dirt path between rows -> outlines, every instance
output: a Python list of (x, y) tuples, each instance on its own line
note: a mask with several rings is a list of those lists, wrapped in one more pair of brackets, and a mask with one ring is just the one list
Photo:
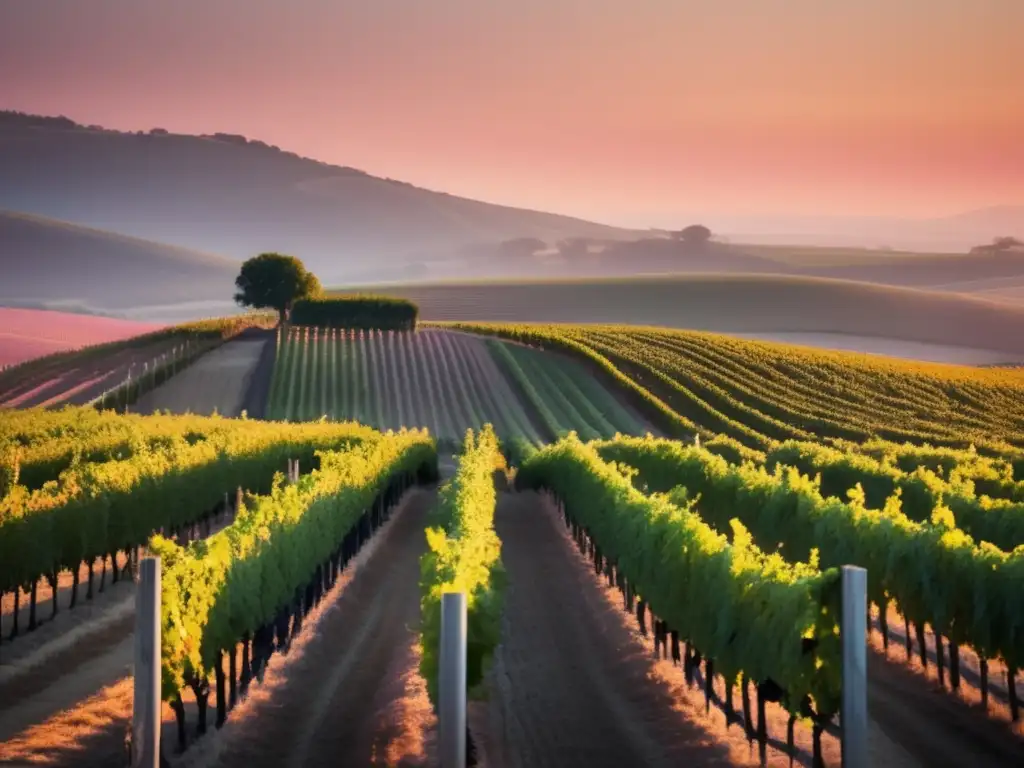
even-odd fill
[(419, 557), (425, 549), (424, 529), (436, 496), (433, 491), (414, 490), (395, 517), (371, 544), (371, 554), (319, 620), (307, 643), (293, 649), (279, 668), (269, 670), (265, 684), (259, 687), (245, 704), (233, 711), (228, 723), (209, 745), (199, 744), (182, 758), (181, 766), (231, 766), (287, 768), (347, 765), (426, 765), (433, 716), (424, 686), (416, 673), (419, 611)]
[[(225, 727), (216, 732), (210, 715), (210, 733), (182, 755), (175, 755), (175, 723), (170, 706), (163, 705), (164, 754), (176, 768), (223, 765), (425, 765), (432, 750), (433, 717), (425, 688), (417, 673), (419, 658), (416, 630), (419, 615), (418, 556), (425, 546), (426, 515), (436, 498), (433, 490), (413, 490), (385, 526), (362, 550), (324, 601), (308, 617), (288, 656), (274, 654), (263, 684), (253, 687), (247, 700), (233, 710)], [(0, 765), (47, 765), (79, 768), (120, 765), (132, 704), (131, 654), (133, 650), (131, 634), (105, 652), (95, 652), (54, 681), (45, 666), (31, 672), (47, 677), (47, 684), (0, 713)], [(187, 695), (189, 738), (195, 727), (195, 712)]]
[[(760, 765), (757, 745), (748, 743), (740, 727), (726, 728), (722, 708), (705, 710), (701, 684), (688, 688), (680, 666), (652, 659), (653, 641), (640, 635), (635, 620), (621, 611), (621, 595), (598, 579), (572, 543), (556, 515), (544, 498), (532, 493), (501, 495), (496, 523), (509, 580), (503, 642), (496, 655), (484, 739), (488, 768), (521, 766), (716, 765)], [(869, 756), (873, 766), (1024, 766), (1024, 742), (1000, 723), (929, 685), (917, 675), (874, 654), (869, 654)], [(787, 715), (771, 703), (767, 712), (770, 741), (766, 762), (770, 765), (791, 765), (783, 749)], [(808, 728), (796, 727), (797, 765), (810, 765)], [(839, 764), (839, 741), (827, 734), (822, 742), (827, 764)], [(725, 693), (719, 678), (714, 689), (719, 702)]]
[(675, 691), (650, 676), (651, 654), (631, 637), (621, 613), (606, 604), (598, 588), (557, 529), (536, 493), (501, 494), (496, 522), (509, 583), (505, 607), (504, 635), (492, 673), (488, 732), (482, 739), (488, 768), (593, 766), (703, 766), (736, 764), (725, 746), (714, 743), (709, 733), (677, 710)]
[(886, 660), (877, 650), (868, 654), (868, 704), (870, 717), (892, 740), (899, 744), (923, 766), (1024, 766), (1024, 740), (1010, 730), (1006, 724), (989, 716), (978, 707), (972, 707), (908, 667)]

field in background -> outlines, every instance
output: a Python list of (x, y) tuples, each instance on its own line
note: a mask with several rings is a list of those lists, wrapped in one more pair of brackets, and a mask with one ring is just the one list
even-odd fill
[(198, 356), (248, 329), (268, 326), (273, 320), (264, 313), (250, 313), (231, 317), (206, 320), (167, 327), (118, 341), (92, 345), (78, 350), (59, 352), (25, 361), (0, 372), (0, 407), (25, 407), (67, 404), (79, 405), (91, 403), (102, 397), (112, 397), (108, 405), (122, 407), (129, 400), (164, 381)]
[(293, 328), (280, 344), (267, 417), (292, 420), (353, 419), (383, 429), (422, 426), (444, 439), (460, 439), (467, 430), (491, 422), (501, 437), (536, 444), (576, 430), (585, 438), (610, 437), (618, 432), (637, 435), (658, 431), (593, 377), (579, 362), (566, 356), (544, 354), (528, 347), (435, 328), (410, 332), (343, 332)]
[(301, 421), (326, 417), (338, 420), (356, 420), (380, 429), (423, 426), (442, 439), (461, 439), (467, 428), (477, 428), (489, 420), (503, 436), (537, 442), (542, 438), (529, 411), (492, 360), (483, 341), (472, 336), (441, 331), (403, 332), (343, 332), (293, 328), (280, 342), (268, 408), (268, 418)]
[(831, 267), (874, 266), (912, 260), (922, 262), (937, 258), (968, 258), (967, 254), (959, 253), (944, 253), (874, 249), (855, 247), (805, 245), (781, 245), (738, 242), (729, 245), (740, 251), (772, 260), (788, 266), (807, 267)]
[(1024, 446), (1024, 375), (1015, 370), (916, 363), (731, 338), (723, 335), (625, 326), (561, 326), (481, 324), (455, 324), (456, 329), (481, 332), (571, 354), (591, 365), (604, 379), (616, 382), (653, 419), (681, 436), (700, 431), (725, 434), (755, 448), (763, 448), (774, 440), (835, 438), (861, 441), (877, 435), (889, 440), (965, 447), (972, 443), (999, 448), (998, 443)]
[(159, 330), (164, 325), (157, 323), (139, 322), (96, 316), (53, 311), (11, 308), (0, 308), (0, 368), (58, 352), (78, 349), (88, 346), (122, 340)]
[(728, 333), (791, 333), (840, 334), (864, 338), (898, 339), (936, 346), (927, 355), (946, 362), (958, 362), (957, 347), (992, 351), (986, 362), (1012, 362), (1024, 360), (1024, 308), (951, 294), (828, 279), (777, 276), (671, 275), (624, 279), (439, 283), (371, 286), (364, 290), (411, 299), (420, 306), (421, 318), (427, 321), (585, 323), (653, 325)]

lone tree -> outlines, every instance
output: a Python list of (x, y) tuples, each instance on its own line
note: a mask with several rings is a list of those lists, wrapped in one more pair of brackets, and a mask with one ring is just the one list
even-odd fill
[(298, 299), (316, 297), (321, 293), (321, 286), (315, 275), (307, 270), (301, 260), (295, 257), (276, 253), (263, 253), (244, 262), (234, 284), (238, 290), (234, 297), (236, 302), (242, 306), (257, 308), (271, 308), (278, 311), (280, 322), (285, 322), (293, 303)]
[(702, 244), (706, 243), (711, 239), (712, 233), (708, 227), (698, 224), (688, 226), (681, 230), (671, 233), (673, 239), (689, 244)]

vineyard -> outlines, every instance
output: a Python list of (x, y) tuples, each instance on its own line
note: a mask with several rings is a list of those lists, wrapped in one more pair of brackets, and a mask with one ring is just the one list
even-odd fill
[(681, 436), (718, 433), (760, 450), (784, 440), (843, 440), (860, 442), (874, 439), (967, 449), (972, 444), (985, 453), (1016, 459), (1024, 442), (1024, 376), (1016, 369), (986, 369), (914, 363), (763, 342), (744, 341), (714, 334), (612, 326), (573, 326), (452, 324), (465, 331), (489, 334), (575, 355), (623, 386), (646, 412)]
[[(872, 766), (1024, 764), (1018, 689), (1024, 654), (1024, 381), (1018, 371), (909, 364), (686, 332), (624, 327), (448, 325), (392, 331), (292, 327), (248, 342), (210, 334), (184, 366), (122, 388), (92, 407), (8, 408), (0, 420), (0, 764), (121, 765), (131, 706), (133, 592), (142, 556), (161, 558), (160, 667), (164, 756), (174, 765), (435, 764), (441, 593), (454, 588), (468, 594), (469, 757), (486, 765), (840, 764), (845, 680), (840, 568), (853, 564), (867, 570), (869, 760)], [(0, 378), (14, 390), (62, 369), (55, 359)], [(239, 414), (253, 404), (257, 419), (194, 415), (199, 411)]]
[(267, 316), (257, 314), (185, 324), (124, 340), (86, 347), (80, 350), (56, 353), (27, 361), (0, 371), (0, 408), (51, 407), (61, 405), (81, 405), (99, 402), (107, 407), (125, 407), (142, 393), (159, 385), (205, 353), (249, 328), (267, 324)]
[(482, 340), (467, 334), (431, 329), (416, 332), (320, 330), (301, 328), (279, 339), (267, 418), (297, 421), (322, 418), (351, 419), (383, 429), (422, 426), (444, 440), (460, 440), (466, 429), (477, 429), (490, 422), (502, 438), (536, 444), (574, 430), (591, 437), (610, 437), (617, 433), (642, 434), (650, 428), (595, 380), (576, 361), (544, 355), (526, 347)]

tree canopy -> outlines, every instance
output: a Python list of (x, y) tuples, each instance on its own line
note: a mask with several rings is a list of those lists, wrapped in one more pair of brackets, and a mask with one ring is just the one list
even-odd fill
[(712, 233), (708, 227), (698, 224), (694, 224), (672, 233), (673, 239), (692, 244), (702, 244), (707, 242), (711, 239)]
[(301, 260), (292, 256), (276, 253), (263, 253), (244, 262), (235, 283), (237, 290), (234, 301), (242, 306), (257, 308), (271, 308), (278, 311), (281, 323), (285, 321), (294, 302), (300, 299), (318, 296), (321, 292), (321, 286), (316, 276), (307, 270)]
[(1001, 236), (993, 239), (992, 243), (972, 248), (970, 253), (979, 254), (992, 254), (1004, 252), (1014, 252), (1024, 250), (1024, 241), (1012, 236)]

